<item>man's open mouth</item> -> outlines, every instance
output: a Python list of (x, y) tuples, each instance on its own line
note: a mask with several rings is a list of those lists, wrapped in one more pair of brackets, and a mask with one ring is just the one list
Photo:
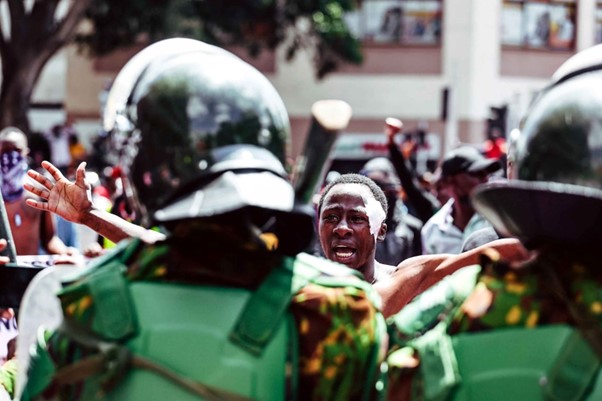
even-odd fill
[(337, 261), (344, 264), (345, 263), (349, 261), (355, 255), (356, 249), (345, 246), (334, 246), (333, 249), (334, 254)]

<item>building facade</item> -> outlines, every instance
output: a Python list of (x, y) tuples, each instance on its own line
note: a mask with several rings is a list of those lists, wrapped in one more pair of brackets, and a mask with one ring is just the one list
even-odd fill
[[(384, 152), (383, 124), (386, 117), (397, 117), (403, 121), (405, 133), (425, 132), (429, 158), (436, 160), (444, 151), (461, 143), (480, 143), (486, 139), (493, 110), (505, 110), (504, 123), (506, 132), (517, 125), (534, 95), (542, 89), (555, 69), (574, 53), (602, 41), (602, 2), (586, 0), (364, 0), (359, 9), (346, 17), (353, 32), (363, 40), (364, 63), (359, 66), (345, 65), (319, 82), (314, 76), (310, 54), (300, 54), (291, 62), (285, 62), (283, 52), (265, 53), (253, 61), (238, 52), (267, 75), (281, 95), (289, 111), (293, 132), (291, 151), (293, 158), (301, 151), (310, 120), (309, 112), (314, 101), (333, 98), (345, 100), (353, 107), (353, 117), (347, 130), (339, 139), (335, 153), (338, 159), (361, 160)], [(66, 113), (74, 118), (81, 130), (92, 134), (98, 129), (103, 90), (136, 49), (123, 50), (101, 59), (87, 60), (68, 48), (65, 100)]]

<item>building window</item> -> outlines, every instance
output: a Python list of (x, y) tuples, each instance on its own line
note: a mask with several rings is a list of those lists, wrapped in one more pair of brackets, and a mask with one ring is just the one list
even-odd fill
[(441, 36), (441, 15), (442, 5), (441, 0), (363, 0), (357, 9), (346, 16), (348, 26), (354, 35), (366, 42), (379, 43), (395, 43), (407, 45), (439, 45)]
[(576, 0), (534, 1), (504, 1), (502, 10), (501, 39), (503, 45), (523, 47), (533, 49), (570, 50), (574, 48), (576, 32), (575, 21)]

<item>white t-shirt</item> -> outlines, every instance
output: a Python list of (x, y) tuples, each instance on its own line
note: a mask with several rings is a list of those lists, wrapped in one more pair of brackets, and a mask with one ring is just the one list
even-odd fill
[(476, 212), (469, 221), (464, 231), (461, 231), (458, 227), (453, 224), (452, 208), (455, 199), (451, 199), (426, 222), (421, 230), (422, 246), (422, 250), (423, 254), (457, 254), (461, 252), (464, 241), (467, 237), (475, 231), (487, 227), (491, 227), (490, 223)]
[(50, 130), (44, 132), (44, 135), (47, 140), (49, 144), (51, 156), (51, 161), (55, 166), (59, 167), (63, 167), (68, 166), (71, 162), (71, 156), (69, 148), (69, 141), (70, 131), (64, 128), (60, 130), (60, 134), (57, 136)]

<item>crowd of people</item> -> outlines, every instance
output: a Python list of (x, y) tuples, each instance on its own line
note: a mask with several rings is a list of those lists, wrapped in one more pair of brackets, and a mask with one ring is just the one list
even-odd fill
[[(2, 322), (12, 322), (11, 333), (0, 372), (0, 400), (88, 399), (329, 400), (565, 400), (595, 400), (602, 395), (602, 285), (596, 255), (601, 236), (598, 230), (602, 207), (602, 130), (599, 119), (602, 102), (597, 89), (602, 83), (602, 46), (579, 53), (562, 66), (533, 104), (518, 128), (509, 135), (504, 161), (489, 157), (477, 146), (466, 144), (444, 154), (430, 183), (420, 180), (395, 138), (403, 133), (403, 123), (391, 117), (384, 121), (389, 156), (371, 159), (357, 173), (330, 173), (310, 206), (300, 203), (285, 165), (289, 126), (285, 105), (268, 80), (251, 66), (222, 49), (189, 39), (170, 39), (149, 46), (133, 58), (117, 76), (107, 97), (113, 106), (105, 116), (121, 163), (98, 176), (91, 174), (81, 156), (76, 163), (51, 158), (27, 169), (28, 137), (12, 126), (0, 132), (2, 193), (18, 256), (44, 251), (64, 255), (66, 262), (83, 261), (57, 235), (56, 219), (87, 228), (109, 242), (84, 251), (87, 268), (63, 281), (59, 293), (30, 295), (58, 301), (54, 321), (44, 320), (40, 333), (17, 333), (18, 312), (2, 308)], [(336, 114), (314, 120), (318, 130), (330, 131)], [(56, 139), (62, 131), (49, 130)]]

